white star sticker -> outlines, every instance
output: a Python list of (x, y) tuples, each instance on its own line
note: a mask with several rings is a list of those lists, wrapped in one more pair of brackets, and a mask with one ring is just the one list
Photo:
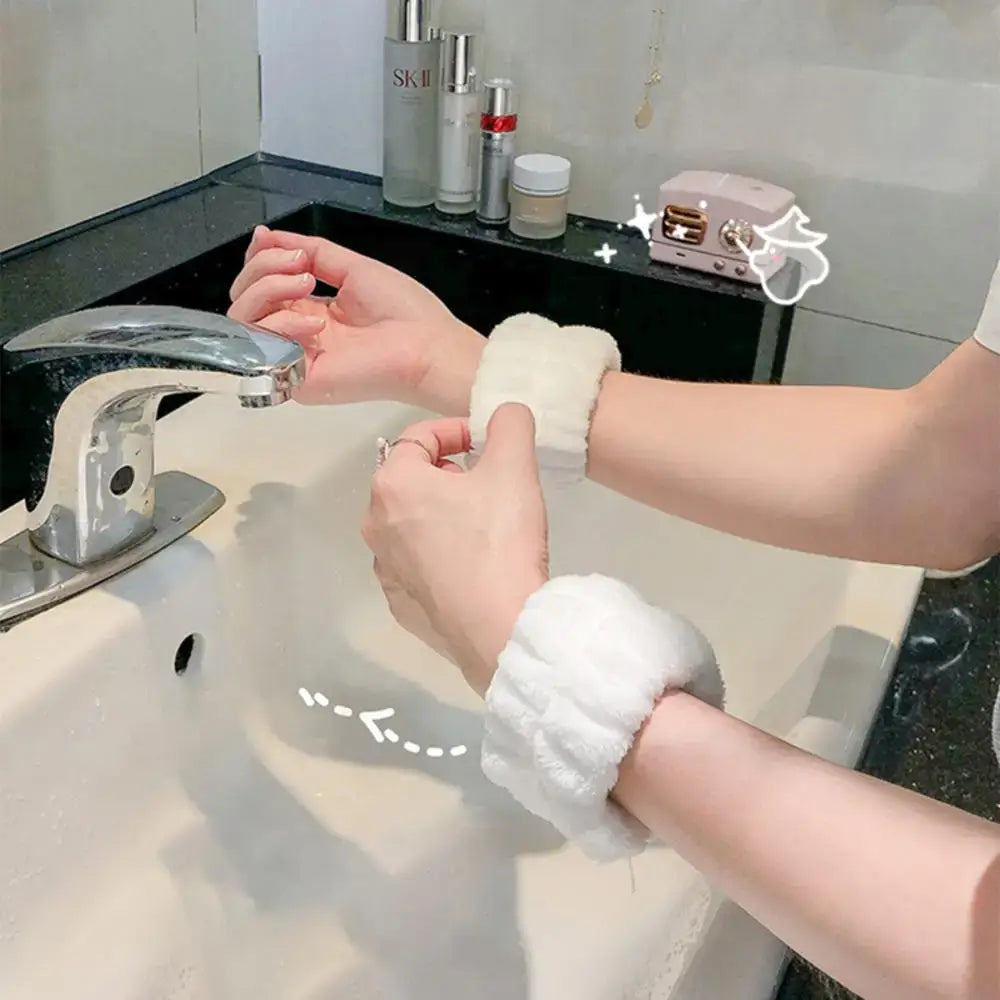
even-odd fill
[(688, 232), (688, 228), (682, 225), (678, 224), (673, 227), (672, 236), (678, 239), (682, 239), (686, 238)]
[(658, 213), (647, 213), (640, 199), (639, 195), (635, 195), (636, 207), (636, 213), (634, 217), (626, 222), (625, 225), (639, 230), (647, 241), (651, 238), (653, 226), (660, 217)]
[(603, 258), (606, 264), (610, 264), (613, 257), (617, 255), (618, 251), (610, 247), (608, 243), (605, 243), (600, 251), (595, 251), (594, 254), (596, 257)]

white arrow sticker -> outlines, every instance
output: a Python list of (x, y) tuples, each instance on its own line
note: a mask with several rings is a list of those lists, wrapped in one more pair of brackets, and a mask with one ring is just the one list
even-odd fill
[[(440, 746), (432, 746), (425, 749), (413, 741), (402, 741), (400, 736), (392, 729), (379, 727), (378, 723), (396, 716), (393, 708), (356, 712), (351, 708), (341, 704), (333, 704), (332, 709), (335, 715), (345, 719), (356, 717), (365, 727), (377, 744), (387, 743), (398, 745), (406, 752), (413, 755), (424, 753), (431, 758), (441, 758), (447, 755), (454, 758), (463, 756), (469, 751), (466, 745), (454, 745), (446, 749)], [(330, 700), (320, 692), (311, 692), (301, 687), (298, 692), (304, 704), (311, 708), (318, 706), (324, 708), (330, 707)]]
[(361, 712), (357, 715), (359, 719), (369, 731), (377, 743), (381, 743), (385, 742), (385, 737), (382, 731), (376, 723), (379, 721), (393, 717), (395, 713), (394, 709), (389, 708), (380, 710), (365, 712)]

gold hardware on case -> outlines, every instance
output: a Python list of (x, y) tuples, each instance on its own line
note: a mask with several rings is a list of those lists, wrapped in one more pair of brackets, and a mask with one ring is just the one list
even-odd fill
[(737, 219), (730, 219), (720, 228), (719, 238), (724, 248), (729, 252), (734, 254), (743, 253), (740, 242), (748, 249), (752, 247), (754, 240), (754, 230), (748, 221)]
[(698, 246), (703, 243), (707, 232), (708, 219), (706, 214), (700, 210), (688, 207), (673, 205), (669, 205), (664, 209), (662, 231), (665, 238), (671, 241), (693, 246)]

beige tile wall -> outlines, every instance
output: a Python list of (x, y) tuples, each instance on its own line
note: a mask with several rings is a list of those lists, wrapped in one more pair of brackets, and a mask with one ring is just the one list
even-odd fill
[(949, 341), (809, 311), (801, 311), (797, 317), (786, 363), (784, 382), (792, 384), (861, 385), (883, 388), (902, 388), (916, 383), (948, 356), (957, 345)]
[(260, 147), (267, 152), (359, 172), (381, 175), (382, 66), (387, 0), (258, 0), (263, 103)]
[(258, 30), (256, 0), (197, 0), (197, 39), (200, 76), (202, 154), (204, 171), (209, 171), (260, 150), (260, 114), (258, 88)]
[(256, 16), (254, 0), (0, 0), (0, 251), (198, 177), (205, 170), (258, 149), (256, 66)]
[[(513, 72), (523, 88), (520, 146), (564, 153), (575, 162), (573, 210), (618, 221), (630, 214), (634, 192), (651, 200), (659, 183), (679, 170), (693, 167), (748, 172), (793, 188), (816, 226), (830, 234), (831, 278), (809, 293), (796, 332), (797, 380), (825, 381), (834, 369), (843, 380), (895, 382), (922, 369), (930, 339), (956, 343), (972, 332), (1000, 246), (1000, 2), (983, 0), (664, 0), (666, 23), (662, 84), (655, 91), (656, 115), (652, 127), (640, 133), (632, 123), (647, 70), (653, 0), (443, 0), (443, 20), (484, 30), (490, 44), (486, 72)], [(261, 38), (265, 63), (265, 148), (352, 169), (379, 172), (381, 27), (380, 0), (259, 0), (269, 23)], [(284, 73), (290, 53), (324, 51), (328, 58), (310, 58)], [(903, 332), (853, 337), (857, 325)], [(830, 351), (808, 348), (821, 337), (831, 339)], [(867, 347), (880, 341), (877, 364)], [(842, 328), (823, 317), (843, 317)], [(290, 4), (296, 16), (280, 17)]]
[(887, 0), (756, 0), (677, 0), (665, 4), (667, 24), (662, 85), (655, 89), (656, 117), (650, 130), (639, 133), (631, 122), (646, 70), (645, 54), (654, 3), (644, 0), (607, 4), (584, 0), (486, 2), (482, 0), (452, 0), (453, 8), (467, 7), (470, 20), (484, 17), (496, 61), (511, 60), (527, 91), (522, 141), (568, 154), (577, 165), (575, 207), (601, 217), (622, 219), (636, 190), (651, 195), (658, 183), (678, 170), (701, 166), (761, 175), (796, 190), (815, 227), (829, 233), (830, 280), (808, 293), (793, 334), (788, 380), (899, 385), (919, 378), (974, 328), (1000, 248), (1000, 5), (993, 0), (925, 3)]

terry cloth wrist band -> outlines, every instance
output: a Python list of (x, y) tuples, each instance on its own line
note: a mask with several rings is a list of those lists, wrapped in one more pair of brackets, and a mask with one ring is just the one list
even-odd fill
[(509, 791), (526, 809), (547, 820), (595, 860), (608, 861), (641, 853), (650, 840), (650, 831), (608, 797), (618, 781), (618, 768), (658, 701), (668, 690), (681, 689), (716, 707), (723, 708), (724, 686), (711, 645), (688, 620), (648, 604), (625, 583), (600, 575), (555, 577), (529, 598), (504, 649), (486, 698), (486, 722), (482, 753), (482, 770), (490, 780)]
[(613, 337), (603, 331), (587, 327), (564, 327), (538, 316), (523, 313), (500, 324), (487, 341), (471, 392), (469, 425), (473, 453), (481, 454), (490, 417), (503, 403), (520, 402), (532, 410), (536, 425), (536, 444), (539, 466), (550, 481), (560, 484), (576, 483), (586, 477), (587, 447), (591, 419), (605, 372), (621, 370), (621, 356)]

